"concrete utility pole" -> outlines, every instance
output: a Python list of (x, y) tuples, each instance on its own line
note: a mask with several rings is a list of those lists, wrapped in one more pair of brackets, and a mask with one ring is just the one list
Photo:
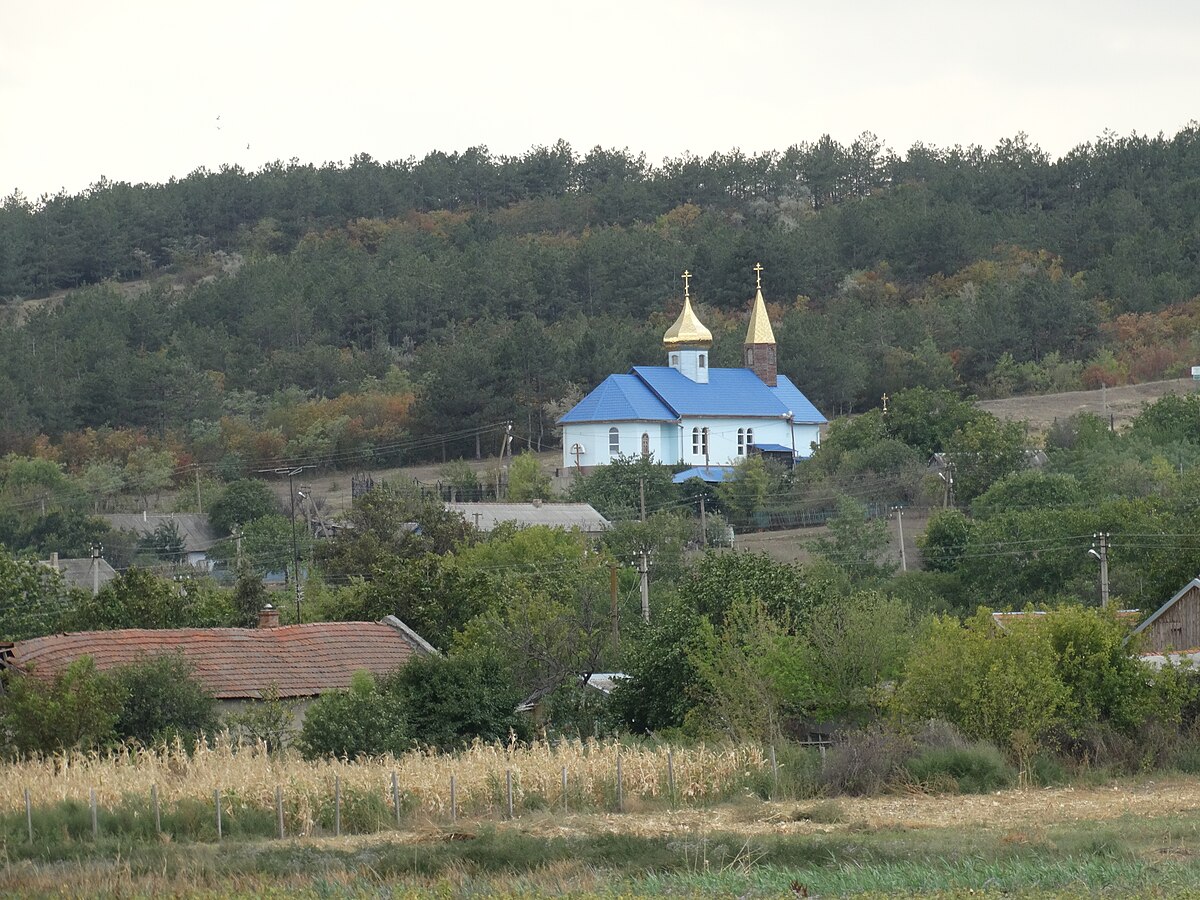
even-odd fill
[(616, 563), (609, 563), (612, 637), (614, 653), (619, 651), (619, 644), (620, 640), (619, 631), (618, 586), (618, 571)]
[(649, 555), (648, 551), (642, 550), (637, 561), (640, 578), (640, 587), (642, 615), (644, 622), (649, 623), (650, 619), (649, 594), (648, 587)]
[(1100, 599), (1102, 608), (1107, 608), (1109, 601), (1109, 588), (1108, 555), (1110, 534), (1102, 532), (1093, 535), (1096, 542), (1088, 552), (1100, 562)]
[(639, 478), (639, 491), (640, 513), (640, 520), (643, 524), (646, 520), (645, 496), (644, 483), (644, 478)]
[(299, 466), (272, 469), (268, 470), (259, 470), (260, 473), (268, 473), (288, 477), (291, 514), (292, 543), (294, 571), (294, 584), (297, 624), (302, 622), (301, 614), (302, 590), (300, 576), (300, 559), (296, 528), (296, 491), (294, 485), (294, 478), (305, 470), (315, 466)]
[(93, 596), (98, 595), (100, 589), (99, 580), (99, 562), (102, 557), (102, 545), (95, 542), (91, 546), (91, 554), (92, 580)]
[(904, 536), (902, 514), (902, 507), (898, 506), (893, 508), (896, 511), (899, 535), (900, 559), (902, 572), (907, 572), (906, 552), (904, 540)]
[(708, 544), (705, 498), (704, 494), (701, 492), (700, 499), (700, 513), (702, 537), (702, 546), (708, 546)]

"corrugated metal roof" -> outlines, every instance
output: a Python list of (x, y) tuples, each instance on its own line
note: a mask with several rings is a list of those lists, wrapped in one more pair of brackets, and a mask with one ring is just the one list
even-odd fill
[(103, 671), (167, 653), (179, 653), (193, 666), (195, 678), (217, 699), (258, 699), (264, 690), (275, 687), (282, 698), (314, 697), (330, 690), (348, 688), (354, 673), (364, 670), (380, 676), (402, 667), (413, 655), (436, 652), (398, 619), (390, 617), (383, 622), (328, 622), (270, 628), (148, 629), (127, 629), (60, 634), (16, 642), (0, 654), (6, 664), (39, 678), (50, 679), (82, 656), (91, 656), (98, 670)]
[(634, 366), (630, 374), (609, 376), (564, 416), (558, 422), (676, 421), (681, 417), (722, 416), (752, 418), (783, 418), (790, 411), (795, 422), (807, 424), (820, 424), (828, 421), (786, 376), (779, 375), (776, 388), (768, 387), (752, 370), (740, 368), (710, 368), (708, 384), (696, 383), (672, 367)]
[(681, 484), (693, 478), (698, 478), (709, 483), (722, 483), (731, 477), (734, 472), (734, 467), (721, 467), (712, 466), (708, 467), (693, 467), (675, 474), (672, 479), (673, 483)]
[(794, 422), (805, 424), (824, 424), (828, 421), (796, 386), (790, 380), (787, 376), (780, 374), (777, 378), (777, 387), (766, 389), (773, 392), (778, 400), (790, 411)]
[(588, 503), (519, 503), (455, 502), (446, 504), (447, 509), (461, 514), (467, 523), (472, 524), (484, 531), (490, 531), (502, 522), (513, 522), (520, 526), (543, 526), (567, 529), (577, 528), (585, 532), (599, 532), (610, 528), (610, 523)]
[(139, 513), (131, 514), (105, 514), (100, 517), (118, 531), (130, 531), (142, 537), (153, 535), (160, 526), (174, 524), (183, 540), (185, 553), (203, 552), (208, 550), (223, 537), (209, 522), (208, 517), (200, 514), (180, 513), (176, 514), (146, 515)]
[(560, 423), (574, 422), (645, 421), (674, 421), (676, 417), (635, 375), (611, 375), (559, 420)]

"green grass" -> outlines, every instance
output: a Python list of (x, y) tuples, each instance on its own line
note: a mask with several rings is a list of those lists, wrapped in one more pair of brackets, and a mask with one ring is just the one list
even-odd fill
[[(8, 836), (0, 849), (0, 896), (152, 896), (156, 895), (341, 897), (444, 896), (713, 896), (786, 897), (794, 880), (819, 896), (966, 895), (970, 892), (999, 895), (1182, 895), (1200, 891), (1200, 813), (1151, 820), (1130, 816), (1114, 820), (1012, 830), (977, 827), (934, 829), (840, 827), (823, 834), (783, 835), (690, 831), (652, 837), (601, 830), (557, 838), (528, 832), (529, 824), (505, 823), (458, 831), (430, 829), (402, 840), (393, 835), (342, 843), (305, 840), (270, 841), (246, 836), (217, 844), (147, 841), (133, 828), (92, 841), (85, 807), (86, 837), (63, 836), (31, 847)], [(836, 810), (812, 805), (820, 818), (837, 819)], [(546, 813), (541, 825), (554, 824)]]

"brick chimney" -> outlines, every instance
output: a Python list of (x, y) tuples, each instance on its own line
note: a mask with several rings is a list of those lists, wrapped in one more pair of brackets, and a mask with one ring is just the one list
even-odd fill
[(280, 615), (278, 610), (269, 603), (258, 613), (258, 628), (262, 629), (269, 628), (277, 628), (280, 624)]

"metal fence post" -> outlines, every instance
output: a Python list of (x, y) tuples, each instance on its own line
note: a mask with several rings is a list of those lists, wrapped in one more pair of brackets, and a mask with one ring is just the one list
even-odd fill
[(506, 770), (506, 787), (507, 809), (507, 816), (510, 820), (514, 817), (513, 798), (512, 776), (511, 769)]
[(393, 770), (391, 774), (391, 784), (394, 808), (397, 827), (401, 825), (401, 813), (400, 798), (398, 784), (398, 777), (396, 771)]
[(335, 803), (334, 818), (335, 836), (341, 836), (341, 792), (340, 775), (335, 775), (334, 796)]
[(566, 813), (568, 810), (568, 780), (567, 767), (563, 766), (561, 771), (562, 797), (563, 812)]
[(624, 812), (623, 791), (623, 780), (622, 759), (619, 751), (616, 758), (616, 795), (618, 812)]
[(673, 748), (668, 747), (667, 763), (668, 793), (671, 804), (675, 805), (675, 782), (673, 760)]
[(216, 813), (217, 839), (220, 842), (223, 838), (223, 828), (222, 813), (220, 799), (220, 789), (214, 790), (214, 802)]
[(94, 841), (98, 839), (98, 818), (97, 801), (95, 789), (91, 788), (89, 798), (90, 812), (92, 831), (92, 836)]
[(24, 800), (29, 840), (30, 844), (34, 844), (31, 801), (30, 791), (27, 787), (24, 791)]
[(773, 777), (773, 785), (771, 795), (768, 799), (775, 799), (778, 790), (779, 774), (779, 770), (777, 762), (776, 751), (774, 744), (770, 745), (770, 760)]
[(450, 777), (450, 804), (451, 822), (457, 822), (457, 806), (456, 783), (456, 777), (453, 773)]
[(284, 839), (285, 833), (284, 813), (281, 786), (276, 786), (275, 793), (275, 798), (277, 822), (278, 836), (280, 840)]

